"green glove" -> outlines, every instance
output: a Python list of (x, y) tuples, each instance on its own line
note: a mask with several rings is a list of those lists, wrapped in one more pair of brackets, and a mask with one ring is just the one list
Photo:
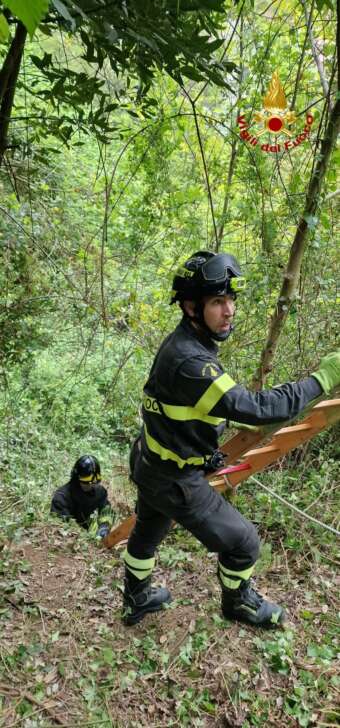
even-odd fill
[(235, 421), (229, 420), (228, 423), (229, 428), (235, 428), (241, 430), (247, 430), (257, 432), (259, 432), (261, 428), (258, 426), (241, 423), (239, 423)]
[(336, 386), (340, 384), (340, 349), (336, 352), (333, 352), (322, 358), (318, 370), (311, 375), (317, 380), (325, 393), (329, 394)]

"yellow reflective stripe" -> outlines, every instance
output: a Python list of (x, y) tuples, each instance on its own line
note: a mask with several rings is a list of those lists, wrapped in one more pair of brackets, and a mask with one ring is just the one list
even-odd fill
[(246, 580), (250, 578), (253, 572), (255, 564), (242, 571), (234, 571), (225, 567), (220, 561), (219, 563), (219, 567), (223, 575), (234, 576), (239, 578), (240, 579), (244, 579)]
[(238, 589), (241, 583), (241, 580), (237, 580), (231, 579), (227, 577), (222, 573), (220, 573), (220, 578), (222, 583), (226, 588), (235, 590)]
[(159, 404), (162, 408), (162, 409), (167, 417), (175, 420), (182, 421), (197, 420), (209, 423), (215, 425), (225, 422), (225, 418), (215, 417), (204, 414), (196, 407), (166, 404), (162, 402), (158, 403), (156, 399), (147, 395), (143, 395), (143, 405), (146, 411), (153, 414), (162, 414)]
[(206, 458), (202, 457), (191, 457), (187, 459), (183, 459), (178, 455), (174, 452), (164, 447), (152, 437), (149, 433), (144, 422), (144, 429), (146, 441), (147, 445), (150, 450), (156, 454), (163, 460), (171, 460), (177, 463), (178, 467), (182, 468), (186, 465), (200, 465), (204, 464), (205, 460), (209, 455), (206, 456)]
[(126, 565), (130, 566), (139, 570), (146, 569), (153, 570), (155, 563), (155, 557), (151, 557), (147, 559), (138, 559), (129, 554), (127, 547), (123, 553), (123, 558)]
[(213, 381), (197, 403), (196, 404), (195, 408), (198, 409), (202, 412), (208, 414), (225, 393), (236, 384), (227, 373), (225, 373)]
[(149, 569), (147, 570), (136, 570), (131, 567), (127, 565), (126, 564), (126, 569), (130, 572), (138, 579), (142, 581), (143, 580), (150, 576), (152, 572), (153, 571)]
[(123, 554), (124, 563), (126, 567), (134, 576), (140, 580), (142, 580), (150, 576), (154, 567), (155, 563), (155, 558), (153, 557), (146, 559), (138, 559), (132, 556), (128, 552), (126, 548)]
[(171, 405), (160, 403), (166, 415), (170, 418), (175, 420), (184, 421), (193, 420), (193, 419), (209, 423), (209, 424), (218, 425), (223, 422), (225, 422), (225, 418), (215, 417), (204, 414), (196, 407), (183, 406)]

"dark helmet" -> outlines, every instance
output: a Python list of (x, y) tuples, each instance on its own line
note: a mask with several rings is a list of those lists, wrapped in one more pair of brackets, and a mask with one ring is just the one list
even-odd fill
[(226, 253), (214, 253), (207, 251), (198, 251), (191, 256), (177, 271), (173, 281), (173, 286), (171, 304), (177, 301), (182, 302), (186, 300), (200, 301), (205, 295), (222, 295), (227, 294), (232, 295), (236, 298), (237, 292), (245, 287), (245, 280), (243, 276), (238, 262), (234, 256)]
[(99, 462), (96, 457), (89, 455), (84, 455), (79, 458), (76, 462), (71, 472), (71, 479), (75, 480), (75, 479), (83, 483), (91, 483), (99, 482), (101, 478), (101, 471)]

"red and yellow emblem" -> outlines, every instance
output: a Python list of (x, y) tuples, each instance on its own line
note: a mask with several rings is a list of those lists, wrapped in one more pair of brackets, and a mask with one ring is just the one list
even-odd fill
[(263, 112), (255, 112), (254, 117), (254, 122), (264, 122), (264, 128), (256, 134), (258, 137), (267, 131), (276, 134), (282, 133), (292, 137), (292, 133), (285, 126), (290, 125), (296, 121), (296, 116), (294, 112), (287, 110), (287, 103), (285, 93), (277, 71), (274, 71), (268, 90), (263, 100)]
[[(259, 142), (259, 138), (265, 133), (269, 133), (275, 135), (283, 134), (289, 137), (293, 137), (293, 133), (287, 128), (296, 122), (297, 118), (295, 112), (288, 110), (286, 96), (277, 71), (275, 71), (272, 76), (267, 92), (263, 99), (263, 107), (261, 112), (256, 111), (251, 122), (250, 126), (244, 114), (240, 114), (236, 120), (240, 129), (240, 137), (245, 143), (253, 147), (257, 146)], [(293, 139), (278, 143), (274, 143), (270, 141), (260, 145), (261, 151), (265, 152), (276, 153), (287, 151), (300, 145), (310, 134), (313, 117), (308, 111), (305, 118), (305, 124), (302, 132), (298, 133)], [(263, 128), (257, 131), (253, 128), (254, 122), (256, 126), (259, 123), (263, 124)]]

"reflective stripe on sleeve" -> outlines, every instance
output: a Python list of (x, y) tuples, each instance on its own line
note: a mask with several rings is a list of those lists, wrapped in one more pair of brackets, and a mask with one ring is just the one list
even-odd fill
[(200, 411), (198, 407), (180, 406), (174, 405), (170, 405), (161, 403), (163, 409), (165, 413), (169, 418), (181, 421), (196, 420), (202, 421), (210, 424), (217, 425), (225, 421), (226, 418), (215, 417), (204, 414)]
[(232, 388), (236, 384), (227, 373), (225, 373), (214, 380), (207, 389), (200, 399), (196, 404), (195, 408), (206, 414), (209, 413), (226, 392)]
[(88, 530), (89, 535), (93, 536), (93, 538), (96, 534), (99, 526), (97, 516), (96, 516), (91, 519), (91, 521)]
[(107, 505), (102, 509), (98, 515), (98, 524), (100, 525), (105, 523), (109, 525), (111, 527), (113, 524), (114, 518), (114, 514), (112, 510), (111, 506)]

